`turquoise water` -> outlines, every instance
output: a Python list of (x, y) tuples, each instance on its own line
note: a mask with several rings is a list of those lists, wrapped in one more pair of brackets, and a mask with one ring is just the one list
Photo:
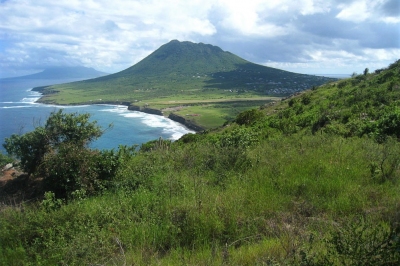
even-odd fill
[[(160, 138), (175, 140), (187, 133), (192, 132), (180, 124), (162, 116), (152, 115), (134, 111), (129, 111), (126, 106), (108, 105), (56, 106), (58, 105), (47, 105), (35, 103), (36, 100), (40, 98), (40, 94), (31, 90), (33, 87), (66, 82), (67, 81), (31, 80), (25, 80), (11, 81), (7, 82), (3, 80), (0, 84), (0, 136), (1, 144), (4, 144), (4, 139), (14, 134), (22, 134), (33, 130), (36, 126), (43, 125), (51, 112), (61, 109), (68, 113), (91, 113), (91, 121), (96, 121), (104, 129), (108, 128), (108, 125), (112, 124), (112, 128), (106, 130), (102, 136), (91, 145), (93, 148), (102, 149), (107, 149), (118, 148), (119, 145), (139, 145), (148, 141)], [(0, 150), (4, 152), (4, 148), (1, 145)]]

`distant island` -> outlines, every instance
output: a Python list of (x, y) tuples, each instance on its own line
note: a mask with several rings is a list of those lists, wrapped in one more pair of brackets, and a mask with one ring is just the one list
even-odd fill
[(101, 72), (94, 69), (81, 66), (69, 66), (71, 67), (66, 66), (62, 67), (61, 66), (57, 67), (51, 67), (47, 68), (40, 72), (28, 75), (20, 76), (19, 77), (5, 78), (0, 79), (0, 80), (4, 81), (8, 81), (26, 79), (53, 79), (51, 80), (58, 79), (86, 79), (95, 78), (103, 76), (108, 75), (107, 73)]

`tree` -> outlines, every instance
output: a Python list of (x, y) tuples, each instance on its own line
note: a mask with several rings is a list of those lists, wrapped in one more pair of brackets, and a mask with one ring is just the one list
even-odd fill
[(3, 146), (10, 155), (13, 155), (20, 159), (22, 168), (30, 175), (36, 173), (38, 168), (43, 162), (45, 155), (51, 153), (57, 153), (62, 144), (70, 143), (78, 147), (87, 147), (88, 144), (102, 135), (102, 131), (96, 122), (89, 122), (90, 114), (79, 114), (75, 113), (69, 114), (65, 114), (61, 109), (57, 112), (52, 112), (46, 122), (45, 126), (35, 128), (34, 131), (21, 135), (13, 134), (10, 138), (6, 138)]
[(88, 148), (88, 144), (102, 135), (103, 132), (96, 122), (89, 122), (90, 114), (66, 114), (60, 111), (51, 113), (44, 126), (37, 127), (31, 132), (21, 135), (13, 135), (9, 138), (5, 139), (4, 147), (8, 153), (20, 159), (22, 168), (30, 176), (32, 175), (43, 178), (43, 186), (45, 190), (54, 192), (57, 198), (68, 198), (73, 197), (77, 192), (80, 196), (91, 194), (104, 188), (108, 181), (115, 175), (119, 165), (119, 157), (122, 152), (92, 150)]
[(366, 67), (363, 73), (365, 77), (369, 72), (369, 69), (367, 68)]
[(31, 132), (27, 133), (23, 135), (19, 135), (13, 134), (10, 138), (6, 138), (3, 146), (10, 155), (17, 157), (20, 161), (23, 170), (28, 173), (29, 176), (35, 172), (37, 168), (37, 166), (41, 164), (44, 155), (45, 155), (48, 144), (47, 137), (44, 128), (40, 127)]
[(265, 115), (263, 112), (257, 109), (252, 109), (243, 112), (237, 115), (235, 122), (240, 125), (250, 125), (263, 118)]

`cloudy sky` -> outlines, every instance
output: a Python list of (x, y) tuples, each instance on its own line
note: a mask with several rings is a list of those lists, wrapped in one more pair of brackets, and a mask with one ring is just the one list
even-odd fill
[(400, 58), (400, 0), (394, 0), (236, 0), (71, 0), (0, 0), (0, 77), (18, 76), (37, 72), (49, 66), (82, 65), (110, 73), (118, 72), (138, 62), (163, 44), (175, 39), (183, 41), (201, 42), (216, 45), (245, 59), (257, 63), (300, 73), (317, 74), (350, 74), (354, 72), (360, 73), (367, 67), (371, 70), (384, 67)]

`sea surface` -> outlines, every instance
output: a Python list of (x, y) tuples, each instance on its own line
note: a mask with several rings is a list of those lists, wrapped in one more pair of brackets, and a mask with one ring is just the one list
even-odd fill
[[(51, 113), (62, 109), (67, 113), (87, 113), (91, 114), (91, 121), (96, 121), (101, 127), (105, 131), (102, 136), (91, 144), (91, 148), (102, 149), (109, 149), (118, 148), (119, 145), (139, 145), (148, 141), (160, 138), (174, 140), (178, 139), (185, 134), (193, 132), (182, 125), (165, 117), (134, 111), (129, 111), (126, 106), (110, 105), (97, 105), (65, 106), (49, 105), (34, 103), (41, 97), (40, 93), (32, 91), (33, 87), (62, 83), (73, 81), (74, 80), (32, 80), (2, 79), (0, 83), (0, 151), (5, 153), (3, 145), (5, 138), (9, 137), (13, 134), (22, 134), (33, 130), (35, 127), (43, 125)], [(107, 129), (110, 124), (112, 124), (111, 128)]]

